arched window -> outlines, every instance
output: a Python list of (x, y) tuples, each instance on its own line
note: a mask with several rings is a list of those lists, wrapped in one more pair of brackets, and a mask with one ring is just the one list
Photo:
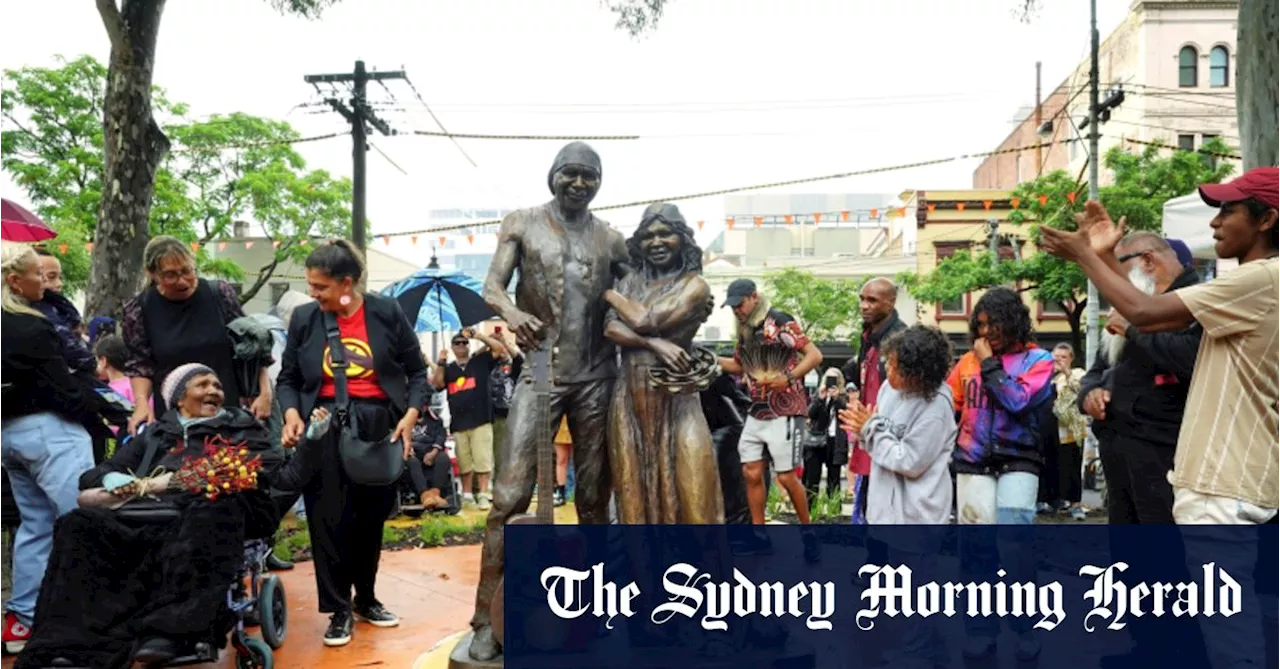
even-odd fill
[(1229, 83), (1229, 66), (1230, 60), (1228, 51), (1226, 47), (1220, 45), (1212, 48), (1210, 55), (1210, 87), (1226, 87)]
[(1196, 87), (1198, 84), (1198, 50), (1194, 47), (1189, 45), (1183, 47), (1179, 53), (1179, 87)]

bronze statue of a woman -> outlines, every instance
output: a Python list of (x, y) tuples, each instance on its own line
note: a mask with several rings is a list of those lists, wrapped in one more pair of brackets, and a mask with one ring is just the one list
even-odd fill
[(608, 422), (608, 449), (620, 524), (723, 524), (724, 509), (714, 448), (698, 393), (713, 381), (719, 372), (713, 354), (693, 349), (693, 339), (714, 306), (708, 285), (701, 275), (701, 253), (692, 231), (674, 204), (654, 204), (646, 209), (638, 229), (627, 242), (633, 271), (603, 295), (611, 308), (606, 318), (605, 336), (622, 348), (622, 367), (613, 391)]

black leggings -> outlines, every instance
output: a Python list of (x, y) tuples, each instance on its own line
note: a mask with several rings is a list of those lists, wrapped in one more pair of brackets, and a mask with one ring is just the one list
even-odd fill
[[(352, 483), (342, 469), (335, 430), (323, 443), (324, 452), (320, 469), (305, 488), (303, 496), (314, 558), (320, 613), (333, 613), (351, 608), (353, 589), (355, 605), (365, 607), (377, 604), (375, 585), (382, 544), (383, 526), (395, 501), (394, 486), (365, 486)], [(356, 415), (362, 438), (376, 439), (386, 435), (395, 423), (387, 403), (353, 400), (351, 409)], [(331, 403), (321, 402), (331, 412)]]

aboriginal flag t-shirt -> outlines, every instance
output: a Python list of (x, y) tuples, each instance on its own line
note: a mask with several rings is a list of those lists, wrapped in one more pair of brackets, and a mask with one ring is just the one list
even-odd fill
[[(345, 357), (348, 364), (346, 371), (349, 398), (389, 399), (378, 382), (368, 335), (365, 306), (363, 304), (358, 310), (349, 316), (337, 315), (338, 328), (345, 350)], [(329, 346), (326, 341), (323, 360), (322, 379), (319, 398), (335, 398), (336, 391), (333, 378)]]
[(486, 350), (470, 356), (465, 365), (459, 365), (455, 362), (449, 363), (444, 372), (450, 415), (450, 431), (455, 432), (462, 432), (480, 427), (493, 421), (493, 412), (490, 383), (493, 369), (498, 363), (490, 351)]

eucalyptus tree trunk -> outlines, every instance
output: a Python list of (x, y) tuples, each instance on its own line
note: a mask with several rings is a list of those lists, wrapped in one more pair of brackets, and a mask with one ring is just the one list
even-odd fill
[(1277, 113), (1278, 52), (1280, 48), (1277, 25), (1279, 0), (1241, 0), (1239, 5), (1236, 53), (1236, 88), (1237, 110), (1244, 170), (1262, 166), (1277, 166), (1280, 124)]
[(156, 44), (165, 0), (117, 0), (97, 0), (97, 6), (111, 44), (104, 112), (104, 157), (103, 192), (95, 234), (86, 304), (87, 315), (118, 315), (121, 305), (138, 291), (142, 274), (142, 253), (149, 239), (149, 219), (157, 169), (169, 146), (169, 142), (152, 116), (152, 84)]

